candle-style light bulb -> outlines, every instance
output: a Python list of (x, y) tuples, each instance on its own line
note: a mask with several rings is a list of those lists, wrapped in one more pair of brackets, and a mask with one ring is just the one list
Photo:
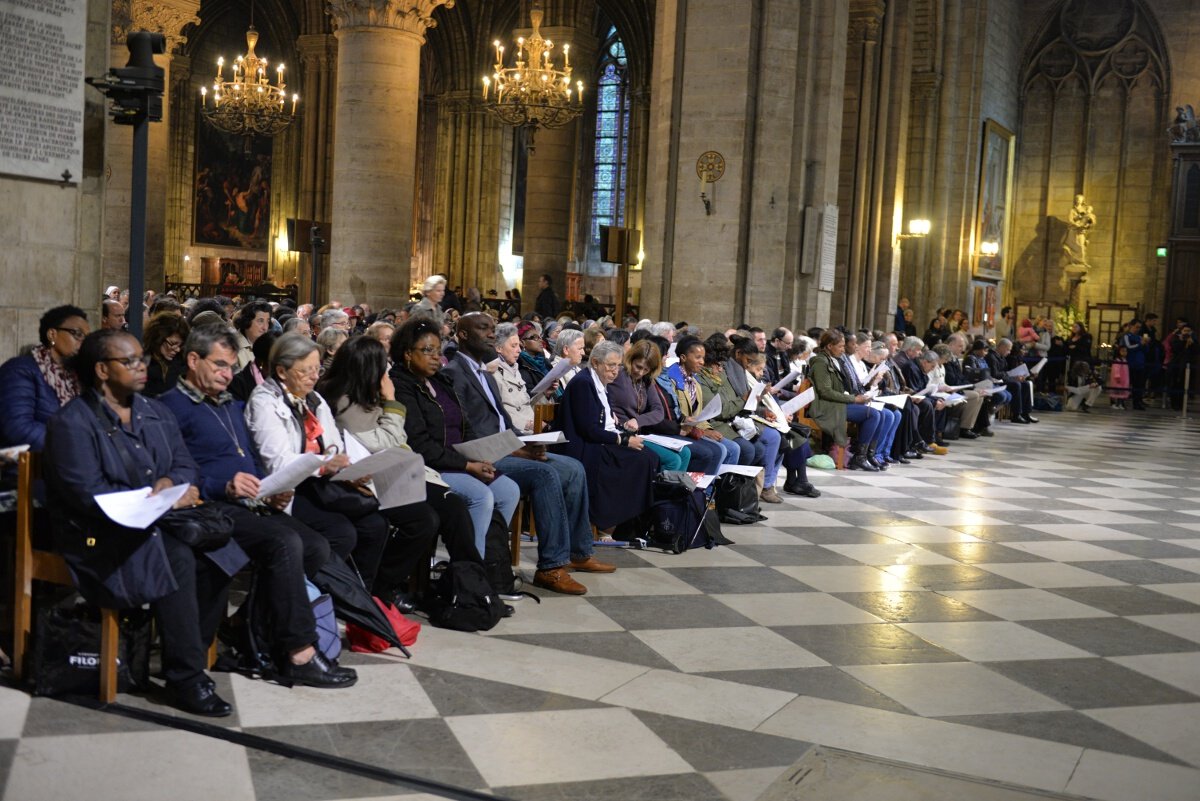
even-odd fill
[(297, 102), (298, 102), (299, 98), (298, 94), (293, 94), (292, 99), (292, 114), (295, 114)]
[(202, 97), (202, 108), (206, 108), (207, 98), (207, 87), (201, 86), (200, 90)]
[(564, 67), (569, 67), (569, 59), (570, 43), (563, 45), (564, 61)]
[(482, 80), (483, 84), (483, 92), (482, 96), (485, 101), (488, 96), (490, 85), (490, 79), (485, 75)]

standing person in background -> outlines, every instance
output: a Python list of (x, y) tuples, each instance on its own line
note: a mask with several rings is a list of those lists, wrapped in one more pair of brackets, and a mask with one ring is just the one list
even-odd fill
[(900, 298), (897, 304), (894, 321), (894, 332), (900, 334), (904, 334), (906, 330), (905, 317), (905, 313), (910, 307), (910, 302), (908, 298)]
[(544, 273), (539, 280), (540, 291), (535, 302), (535, 312), (544, 319), (552, 319), (557, 317), (560, 309), (560, 303), (552, 288), (552, 280), (550, 275)]
[(1132, 409), (1137, 410), (1145, 410), (1143, 401), (1146, 381), (1146, 364), (1148, 337), (1142, 333), (1142, 321), (1136, 318), (1130, 321), (1126, 330), (1119, 340), (1120, 344), (1126, 348), (1129, 377), (1129, 382), (1132, 398)]
[(1001, 339), (1013, 339), (1016, 332), (1015, 327), (1016, 315), (1011, 306), (1006, 306), (1001, 309), (1001, 313), (999, 318), (996, 322), (995, 331), (995, 338), (997, 342)]

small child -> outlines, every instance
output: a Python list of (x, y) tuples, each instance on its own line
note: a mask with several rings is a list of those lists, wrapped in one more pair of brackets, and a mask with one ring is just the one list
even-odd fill
[(1126, 409), (1126, 401), (1130, 396), (1130, 389), (1131, 385), (1127, 360), (1128, 350), (1125, 345), (1118, 345), (1111, 363), (1108, 384), (1108, 392), (1112, 408)]

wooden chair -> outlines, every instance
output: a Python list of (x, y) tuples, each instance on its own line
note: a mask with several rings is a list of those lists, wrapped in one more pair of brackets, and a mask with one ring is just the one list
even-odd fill
[[(32, 543), (34, 503), (33, 498), (35, 481), (40, 474), (40, 454), (25, 452), (19, 456), (16, 542), (13, 669), (15, 678), (19, 680), (25, 675), (31, 642), (32, 620), (32, 588), (35, 580), (73, 587), (74, 583), (64, 560), (53, 552), (34, 549)], [(117, 609), (101, 609), (100, 684), (99, 699), (106, 703), (114, 701), (117, 691), (117, 657), (119, 638)]]
[[(522, 498), (514, 512), (510, 525), (510, 546), (512, 567), (518, 567), (520, 559), (521, 534), (523, 530), (528, 530), (532, 539), (536, 539), (536, 527), (532, 510), (532, 505)], [(553, 421), (556, 415), (557, 404), (553, 403), (533, 405), (534, 412), (533, 433), (542, 433), (548, 423)], [(527, 529), (523, 527), (526, 520), (528, 521)]]

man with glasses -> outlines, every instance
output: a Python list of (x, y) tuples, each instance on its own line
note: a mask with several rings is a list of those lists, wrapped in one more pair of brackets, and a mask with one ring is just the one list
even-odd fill
[(76, 360), (84, 387), (81, 395), (69, 403), (48, 423), (45, 474), (56, 549), (65, 557), (82, 595), (97, 605), (123, 609), (151, 602), (162, 639), (162, 669), (172, 701), (184, 711), (207, 716), (228, 716), (232, 711), (206, 673), (207, 649), (224, 614), (229, 579), (248, 559), (234, 541), (211, 551), (197, 551), (157, 525), (145, 530), (128, 529), (109, 520), (95, 501), (97, 495), (146, 488), (154, 494), (184, 483), (191, 485), (174, 505), (175, 510), (193, 506), (199, 501), (199, 472), (182, 439), (174, 417), (163, 405), (140, 394), (146, 380), (147, 359), (138, 340), (124, 332), (103, 329), (85, 337)]
[(312, 687), (333, 688), (353, 686), (357, 678), (353, 670), (339, 667), (315, 648), (317, 632), (305, 585), (305, 575), (312, 576), (330, 559), (329, 542), (302, 522), (282, 512), (293, 499), (290, 491), (256, 501), (263, 472), (256, 461), (243, 414), (244, 405), (227, 391), (237, 362), (237, 340), (230, 329), (207, 325), (191, 331), (184, 348), (187, 371), (176, 387), (159, 399), (177, 418), (184, 442), (198, 464), (200, 497), (208, 502), (223, 502), (235, 523), (233, 537), (257, 565), (266, 616), (272, 623), (271, 639), (276, 652), (273, 656), (280, 673), (294, 682)]

